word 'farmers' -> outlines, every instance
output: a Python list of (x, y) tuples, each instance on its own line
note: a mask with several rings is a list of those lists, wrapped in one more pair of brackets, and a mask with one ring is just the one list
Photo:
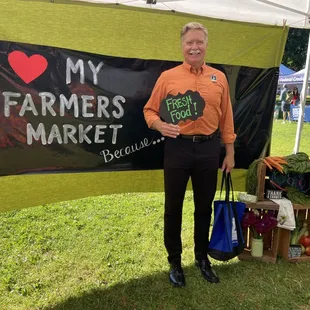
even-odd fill
[[(51, 93), (47, 92), (41, 92), (37, 95), (32, 95), (28, 93), (24, 95), (21, 101), (13, 100), (22, 97), (22, 93), (10, 92), (3, 92), (2, 94), (4, 98), (4, 113), (5, 117), (9, 117), (11, 112), (11, 107), (21, 105), (17, 108), (19, 116), (24, 116), (26, 112), (33, 114), (33, 116), (38, 116), (40, 111), (42, 116), (47, 116), (49, 113), (52, 117), (58, 114), (62, 117), (70, 115), (74, 115), (75, 118), (82, 117), (87, 118), (91, 118), (95, 117), (108, 119), (113, 118), (120, 119), (124, 114), (124, 110), (122, 104), (126, 101), (124, 97), (119, 95), (112, 98), (112, 100), (105, 96), (99, 95), (95, 97), (88, 95), (83, 95), (79, 98), (76, 94), (72, 94), (68, 99), (64, 94), (60, 94), (58, 99), (57, 97)], [(40, 109), (37, 108), (39, 102)]]

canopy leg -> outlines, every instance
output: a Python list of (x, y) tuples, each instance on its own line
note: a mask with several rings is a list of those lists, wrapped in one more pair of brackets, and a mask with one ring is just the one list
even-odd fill
[(309, 34), (308, 47), (307, 54), (305, 72), (302, 89), (300, 96), (300, 105), (299, 114), (296, 133), (295, 144), (293, 152), (295, 154), (299, 152), (299, 148), (300, 144), (301, 134), (303, 126), (304, 119), (304, 115), (306, 100), (308, 84), (309, 75), (310, 55), (310, 32)]

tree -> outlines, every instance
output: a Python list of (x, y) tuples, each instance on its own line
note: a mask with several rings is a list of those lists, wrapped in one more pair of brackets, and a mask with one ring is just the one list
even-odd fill
[(290, 28), (289, 31), (288, 37), (285, 48), (284, 55), (282, 61), (283, 64), (296, 71), (298, 71), (304, 68), (306, 60), (308, 40), (309, 38), (309, 29), (302, 29)]

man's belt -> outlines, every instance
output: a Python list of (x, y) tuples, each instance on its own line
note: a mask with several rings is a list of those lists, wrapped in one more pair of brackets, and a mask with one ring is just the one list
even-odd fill
[(217, 131), (212, 134), (208, 135), (188, 135), (180, 134), (177, 138), (190, 140), (193, 142), (201, 142), (206, 141), (211, 139), (215, 136), (216, 136), (218, 132)]

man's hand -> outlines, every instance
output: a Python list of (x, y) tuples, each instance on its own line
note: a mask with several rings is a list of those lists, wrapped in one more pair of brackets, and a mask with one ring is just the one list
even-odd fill
[(224, 172), (225, 170), (226, 172), (227, 173), (232, 172), (230, 171), (234, 168), (235, 164), (234, 155), (226, 155), (223, 162), (221, 170)]
[(232, 143), (226, 143), (225, 145), (226, 155), (223, 162), (221, 170), (224, 172), (225, 170), (227, 174), (228, 173), (233, 169), (235, 165), (234, 154), (234, 144)]
[(158, 130), (162, 135), (167, 137), (176, 138), (180, 133), (180, 128), (178, 125), (170, 124), (167, 123), (160, 120), (158, 120), (154, 122), (152, 128)]

